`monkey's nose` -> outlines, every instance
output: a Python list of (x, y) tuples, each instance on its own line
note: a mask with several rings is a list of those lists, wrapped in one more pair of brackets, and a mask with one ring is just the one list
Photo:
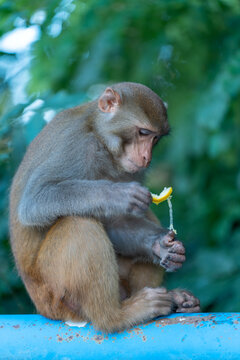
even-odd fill
[(151, 159), (151, 158), (144, 156), (143, 157), (143, 167), (148, 167), (150, 165)]

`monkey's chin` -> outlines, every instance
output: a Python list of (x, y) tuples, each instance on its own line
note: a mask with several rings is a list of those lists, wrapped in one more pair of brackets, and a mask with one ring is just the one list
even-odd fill
[(129, 173), (135, 173), (139, 172), (143, 170), (143, 167), (141, 167), (137, 165), (130, 159), (126, 159), (122, 161), (121, 164), (124, 170)]

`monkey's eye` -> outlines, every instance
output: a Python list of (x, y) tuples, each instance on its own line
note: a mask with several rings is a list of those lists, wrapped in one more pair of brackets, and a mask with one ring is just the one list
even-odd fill
[(146, 136), (151, 134), (152, 132), (150, 130), (146, 129), (139, 129), (139, 135), (142, 136)]
[(160, 136), (155, 136), (153, 139), (153, 145), (156, 145), (160, 139)]

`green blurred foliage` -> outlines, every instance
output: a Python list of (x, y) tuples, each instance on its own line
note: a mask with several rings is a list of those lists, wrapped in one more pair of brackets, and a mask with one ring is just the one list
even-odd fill
[[(24, 104), (13, 102), (14, 89), (11, 77), (7, 77), (2, 61), (16, 64), (20, 54), (0, 52), (0, 76), (1, 80), (0, 127), (0, 256), (1, 260), (0, 277), (0, 312), (17, 313), (34, 311), (26, 293), (15, 271), (9, 247), (7, 218), (8, 214), (8, 195), (11, 179), (29, 143), (45, 124), (43, 118), (64, 108), (73, 106), (96, 97), (104, 86), (119, 81), (131, 81), (143, 83), (158, 93), (169, 105), (169, 117), (172, 128), (172, 135), (162, 140), (155, 150), (151, 167), (146, 178), (146, 183), (153, 192), (159, 192), (165, 186), (173, 186), (173, 203), (175, 227), (187, 250), (187, 260), (180, 272), (166, 275), (166, 286), (171, 287), (184, 287), (190, 289), (200, 298), (203, 311), (240, 311), (240, 93), (240, 4), (238, 0), (213, 0), (209, 1), (191, 0), (133, 0), (129, 2), (121, 0), (55, 1), (9, 1), (0, 0), (0, 36), (20, 26), (39, 26), (41, 37), (31, 46), (29, 63), (25, 66), (30, 75), (26, 85), (27, 99)], [(164, 225), (168, 226), (169, 219), (167, 203), (152, 207)]]

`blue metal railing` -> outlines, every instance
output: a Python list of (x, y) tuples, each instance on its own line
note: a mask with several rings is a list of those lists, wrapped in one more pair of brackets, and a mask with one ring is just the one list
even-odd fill
[(87, 324), (84, 328), (71, 327), (60, 321), (52, 321), (39, 315), (0, 315), (0, 359), (19, 359), (23, 360), (32, 359), (59, 359), (64, 360), (71, 359), (106, 359), (110, 360), (145, 359), (153, 360), (158, 359), (162, 360), (169, 359), (187, 360), (222, 359), (226, 360), (233, 359), (240, 360), (240, 313), (203, 313), (199, 314), (176, 314), (164, 317), (120, 333), (106, 334), (94, 331), (92, 324)]

